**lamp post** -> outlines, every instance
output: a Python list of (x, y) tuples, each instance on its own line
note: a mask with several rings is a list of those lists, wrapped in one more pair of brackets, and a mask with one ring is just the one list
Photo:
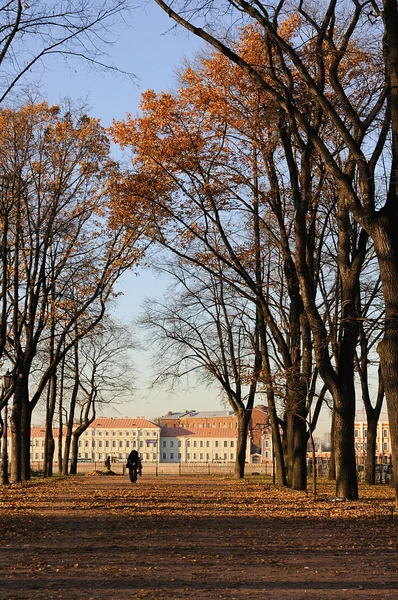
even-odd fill
[[(4, 428), (3, 437), (2, 460), (2, 484), (6, 486), (9, 482), (8, 473), (8, 452), (7, 445), (8, 423), (8, 399), (4, 408)], [(4, 396), (9, 390), (11, 386), (12, 377), (9, 371), (7, 369), (7, 373), (1, 377), (2, 385), (2, 396)]]

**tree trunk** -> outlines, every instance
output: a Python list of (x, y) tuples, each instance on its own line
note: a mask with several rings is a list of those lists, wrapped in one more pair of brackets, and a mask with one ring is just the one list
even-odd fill
[(44, 477), (52, 477), (53, 473), (53, 464), (55, 444), (53, 433), (53, 422), (56, 404), (57, 386), (57, 378), (56, 374), (53, 374), (49, 382), (49, 390), (47, 408), (46, 423), (45, 448)]
[(247, 441), (248, 427), (250, 420), (251, 412), (244, 409), (240, 408), (237, 415), (238, 424), (238, 428), (237, 451), (235, 465), (234, 476), (236, 479), (240, 479), (244, 478), (245, 463), (246, 455)]
[(332, 416), (331, 430), (330, 445), (330, 457), (328, 477), (330, 481), (336, 481), (336, 466), (335, 462), (334, 441), (334, 432), (335, 426), (334, 428), (335, 418), (335, 411), (333, 407)]
[(78, 453), (78, 447), (79, 437), (81, 436), (73, 434), (72, 437), (72, 442), (71, 447), (72, 445), (71, 457), (70, 470), (70, 474), (75, 474), (77, 473)]
[(73, 427), (75, 412), (76, 403), (79, 387), (79, 365), (78, 344), (76, 343), (74, 347), (74, 385), (70, 402), (69, 410), (69, 414), (65, 439), (64, 453), (62, 471), (63, 475), (68, 475), (69, 457), (72, 438)]
[(375, 485), (376, 461), (376, 450), (377, 428), (378, 419), (367, 419), (367, 436), (366, 441), (367, 445), (366, 450), (365, 475), (365, 482), (370, 485)]
[(307, 486), (307, 475), (306, 464), (307, 442), (308, 438), (307, 434), (306, 421), (307, 412), (305, 390), (297, 381), (288, 380), (287, 386), (288, 390), (287, 406), (289, 407), (286, 412), (287, 420), (287, 448), (288, 470), (288, 483), (291, 488), (297, 490), (305, 490)]
[[(373, 233), (376, 254), (379, 262), (381, 278), (385, 303), (385, 328), (383, 340), (379, 344), (377, 350), (379, 354), (390, 428), (392, 452), (392, 460), (395, 468), (398, 463), (398, 227), (393, 227), (393, 220), (398, 223), (398, 215), (394, 215), (395, 219), (382, 216)], [(396, 504), (398, 507), (398, 478), (395, 478), (395, 494)]]
[(22, 455), (21, 432), (22, 403), (24, 383), (24, 379), (20, 373), (16, 379), (16, 381), (11, 412), (10, 424), (11, 434), (11, 459), (10, 463), (11, 469), (11, 474), (10, 479), (11, 483), (17, 483), (22, 481), (21, 476), (22, 469), (21, 468)]
[(7, 403), (4, 408), (4, 420), (2, 430), (3, 428), (2, 435), (2, 454), (1, 461), (2, 459), (1, 478), (1, 485), (9, 485), (8, 466), (8, 449), (7, 445), (8, 435), (8, 408)]
[(349, 500), (354, 500), (358, 498), (358, 491), (356, 467), (355, 457), (354, 434), (355, 404), (348, 395), (341, 393), (341, 395), (336, 394), (335, 401), (334, 436), (334, 446), (336, 473), (336, 496), (339, 498), (346, 498)]

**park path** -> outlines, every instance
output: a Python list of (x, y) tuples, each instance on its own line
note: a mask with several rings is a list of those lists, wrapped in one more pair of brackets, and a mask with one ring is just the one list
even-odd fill
[(332, 503), (326, 497), (316, 504), (304, 494), (276, 491), (256, 480), (240, 482), (231, 479), (195, 477), (144, 477), (134, 486), (123, 476), (84, 476), (0, 489), (0, 599), (88, 599), (99, 600), (192, 598), (196, 600), (264, 598), (298, 600), (355, 598), (384, 600), (398, 597), (397, 517), (390, 511), (391, 497), (369, 498), (357, 503)]

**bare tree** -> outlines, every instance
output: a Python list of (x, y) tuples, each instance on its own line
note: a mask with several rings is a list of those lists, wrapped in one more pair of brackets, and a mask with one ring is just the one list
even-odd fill
[(29, 2), (21, 0), (10, 0), (0, 6), (0, 103), (4, 101), (17, 84), (24, 80), (34, 67), (44, 66), (47, 58), (51, 56), (59, 57), (70, 62), (86, 62), (95, 67), (118, 70), (116, 66), (106, 64), (104, 53), (106, 45), (110, 43), (112, 26), (127, 13), (129, 6), (125, 0), (61, 0), (55, 3), (50, 3), (40, 0)]
[(167, 302), (149, 301), (142, 322), (146, 331), (150, 332), (152, 344), (156, 349), (156, 382), (177, 381), (190, 376), (211, 384), (215, 382), (221, 387), (238, 420), (238, 436), (235, 469), (235, 477), (243, 479), (244, 473), (248, 430), (261, 368), (261, 361), (258, 326), (255, 303), (243, 299), (225, 283), (222, 276), (212, 276), (203, 271), (193, 270), (189, 263), (167, 268), (176, 283), (169, 289)]

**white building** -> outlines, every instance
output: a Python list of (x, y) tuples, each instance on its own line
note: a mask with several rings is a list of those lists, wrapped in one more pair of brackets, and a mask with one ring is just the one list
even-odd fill
[[(234, 428), (211, 427), (207, 428), (202, 428), (195, 430), (182, 427), (163, 427), (160, 438), (161, 445), (160, 452), (160, 462), (185, 463), (189, 462), (198, 463), (231, 463), (235, 462), (236, 456), (238, 431)], [(246, 454), (246, 461), (250, 463), (250, 440), (248, 439)]]
[[(125, 462), (128, 455), (133, 449), (137, 450), (146, 463), (159, 463), (159, 452), (160, 426), (142, 417), (135, 418), (112, 418), (98, 417), (79, 438), (78, 447), (78, 461), (83, 462), (103, 462), (109, 455), (112, 462)], [(45, 428), (32, 427), (31, 432), (31, 462), (41, 462), (44, 458)], [(54, 459), (57, 463), (58, 453), (58, 429), (53, 429), (53, 435), (55, 443)], [(65, 435), (64, 430), (63, 439)]]

